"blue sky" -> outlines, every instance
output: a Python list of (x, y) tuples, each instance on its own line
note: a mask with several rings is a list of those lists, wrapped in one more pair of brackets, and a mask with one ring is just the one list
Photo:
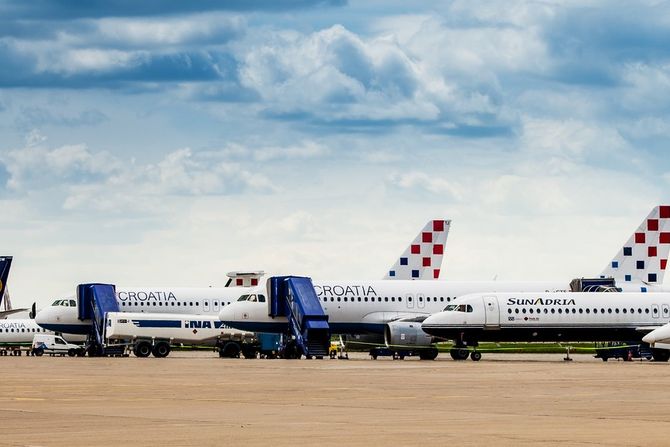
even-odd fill
[(223, 285), (225, 272), (243, 267), (326, 278), (380, 278), (425, 221), (435, 217), (453, 218), (443, 279), (513, 279), (558, 278), (599, 273), (652, 205), (669, 201), (670, 173), (670, 7), (666, 2), (530, 1), (493, 2), (319, 1), (88, 2), (7, 0), (0, 5), (0, 194), (4, 254), (16, 256), (10, 287), (15, 303), (45, 302), (84, 281), (107, 281), (125, 285)]

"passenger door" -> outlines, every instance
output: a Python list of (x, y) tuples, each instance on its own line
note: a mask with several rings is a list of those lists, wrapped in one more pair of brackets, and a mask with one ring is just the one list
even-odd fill
[(659, 318), (659, 308), (658, 304), (652, 304), (652, 317), (655, 318)]
[(204, 302), (203, 309), (205, 313), (209, 313), (210, 309), (210, 304), (209, 300), (206, 299), (202, 302)]
[(485, 316), (485, 327), (498, 327), (500, 324), (500, 315), (498, 301), (496, 296), (484, 296), (483, 300)]

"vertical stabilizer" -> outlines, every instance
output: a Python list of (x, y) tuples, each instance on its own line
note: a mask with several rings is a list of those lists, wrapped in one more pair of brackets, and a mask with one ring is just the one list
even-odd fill
[(13, 257), (9, 256), (1, 256), (0, 259), (0, 300), (3, 300), (7, 289), (6, 288), (7, 283)]
[(406, 249), (401, 256), (391, 268), (383, 279), (417, 280), (429, 280), (438, 279), (445, 250), (446, 243), (451, 221), (449, 220), (430, 220), (410, 245)]
[(667, 266), (670, 249), (670, 206), (665, 205), (653, 208), (650, 214), (641, 224), (601, 274), (605, 277), (613, 277), (617, 280), (617, 284), (625, 285), (627, 283), (643, 283), (651, 285), (662, 284)]

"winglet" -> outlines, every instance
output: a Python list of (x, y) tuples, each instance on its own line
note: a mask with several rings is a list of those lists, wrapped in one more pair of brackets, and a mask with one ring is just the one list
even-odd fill
[(635, 283), (642, 283), (652, 285), (662, 284), (667, 266), (670, 249), (670, 205), (656, 206), (619, 251), (602, 273), (603, 277), (614, 277), (618, 284)]
[(451, 222), (450, 220), (431, 220), (424, 227), (411, 244), (406, 249), (401, 256), (391, 268), (384, 278), (385, 279), (418, 280), (430, 280), (439, 278), (440, 270), (445, 250), (446, 242)]

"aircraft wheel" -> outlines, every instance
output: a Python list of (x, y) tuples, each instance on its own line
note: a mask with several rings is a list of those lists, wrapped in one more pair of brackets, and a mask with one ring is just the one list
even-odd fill
[(461, 348), (452, 348), (450, 351), (451, 358), (458, 361), (467, 359), (469, 353), (468, 353), (467, 349)]
[(435, 360), (439, 353), (436, 347), (424, 350), (420, 351), (419, 356), (421, 360)]
[(476, 361), (482, 360), (481, 359), (482, 355), (481, 353), (477, 351), (474, 351), (470, 354), (471, 360)]
[(137, 343), (136, 343), (133, 350), (135, 356), (142, 358), (146, 358), (147, 357), (151, 354), (152, 348), (151, 343), (150, 343), (146, 341), (141, 341)]
[(166, 342), (159, 342), (152, 348), (152, 353), (155, 357), (159, 358), (163, 358), (168, 356), (170, 352), (170, 345)]
[(463, 348), (453, 348), (450, 350), (450, 354), (454, 360), (466, 360), (468, 357), (469, 353), (467, 349)]
[(660, 349), (654, 349), (656, 348), (652, 349), (652, 354), (654, 361), (659, 362), (668, 362), (670, 359), (670, 350)]

